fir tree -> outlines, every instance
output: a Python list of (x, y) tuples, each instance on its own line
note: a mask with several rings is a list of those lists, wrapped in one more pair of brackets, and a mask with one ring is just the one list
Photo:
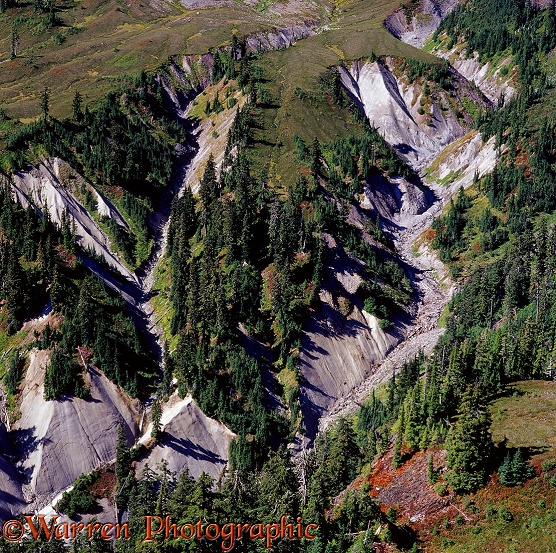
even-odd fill
[(503, 485), (508, 486), (512, 486), (516, 484), (512, 468), (512, 454), (508, 451), (499, 469), (499, 475), (500, 481)]
[(392, 461), (392, 467), (395, 469), (399, 468), (402, 464), (402, 455), (401, 455), (403, 440), (403, 432), (405, 424), (405, 411), (403, 403), (400, 408), (400, 412), (398, 420), (398, 431), (395, 444)]
[(434, 457), (432, 453), (429, 456), (428, 460), (427, 469), (427, 474), (428, 480), (430, 484), (435, 484), (438, 480), (439, 475), (437, 470), (434, 469)]
[(214, 202), (218, 197), (219, 192), (214, 160), (211, 154), (208, 160), (203, 177), (200, 183), (199, 192), (205, 212), (205, 217), (207, 217), (206, 213), (210, 211)]
[(133, 473), (131, 471), (131, 451), (127, 444), (124, 427), (123, 423), (120, 423), (118, 429), (118, 437), (116, 451), (116, 460), (115, 469), (118, 482), (117, 487), (117, 505), (124, 508), (128, 503), (132, 486)]
[(534, 475), (534, 470), (529, 461), (525, 459), (520, 448), (519, 448), (512, 453), (508, 451), (498, 471), (501, 483), (506, 486), (513, 486), (521, 484)]
[(486, 476), (486, 464), (491, 450), (490, 427), (490, 415), (482, 397), (479, 388), (468, 388), (462, 398), (458, 411), (458, 419), (451, 429), (447, 443), (448, 454), (447, 459), (447, 466), (449, 470), (447, 480), (450, 486), (458, 493), (467, 493), (477, 490), (483, 483)]
[(16, 25), (12, 25), (11, 38), (11, 42), (10, 59), (14, 59), (17, 57), (19, 48), (19, 32)]
[(45, 86), (41, 94), (40, 99), (40, 108), (42, 112), (45, 121), (48, 119), (50, 107), (50, 93), (49, 88)]
[(78, 122), (80, 122), (83, 116), (82, 106), (83, 102), (82, 96), (79, 91), (76, 91), (72, 104), (72, 119)]
[(315, 178), (320, 172), (322, 164), (321, 160), (322, 156), (322, 152), (321, 150), (320, 143), (317, 137), (315, 137), (312, 147), (311, 158), (311, 172)]
[(152, 411), (152, 434), (151, 432), (152, 437), (155, 441), (159, 440), (161, 436), (161, 424), (162, 408), (160, 400), (157, 399), (153, 404)]

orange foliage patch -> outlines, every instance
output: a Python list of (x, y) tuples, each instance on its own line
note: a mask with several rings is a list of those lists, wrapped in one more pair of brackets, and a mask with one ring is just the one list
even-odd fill
[(100, 475), (91, 488), (91, 494), (95, 497), (105, 497), (113, 500), (114, 492), (116, 488), (117, 480), (113, 464), (100, 469)]
[(430, 228), (425, 231), (424, 230), (423, 236), (426, 241), (428, 241), (432, 242), (436, 237), (436, 230), (432, 228)]

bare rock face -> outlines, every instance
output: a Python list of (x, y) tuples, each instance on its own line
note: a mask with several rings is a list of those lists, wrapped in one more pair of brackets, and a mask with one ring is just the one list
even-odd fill
[(432, 199), (430, 191), (419, 185), (411, 182), (400, 176), (386, 178), (379, 174), (375, 174), (367, 180), (364, 191), (364, 197), (360, 207), (364, 209), (373, 211), (379, 214), (383, 220), (391, 221), (396, 224), (404, 224), (406, 216), (421, 214), (430, 206)]
[[(359, 62), (352, 63), (350, 70), (340, 67), (342, 83), (371, 123), (376, 127), (387, 142), (391, 145), (416, 169), (421, 169), (430, 161), (446, 146), (467, 133), (469, 121), (459, 118), (442, 104), (433, 103), (429, 113), (419, 113), (423, 92), (418, 85), (405, 82), (395, 76), (390, 67), (377, 62)], [(451, 76), (457, 83), (458, 93), (475, 96), (474, 100), (482, 103), (482, 99), (474, 92), (469, 84), (454, 71)]]
[[(517, 92), (517, 87), (513, 81), (515, 77), (515, 72), (510, 70), (512, 62), (512, 58), (508, 57), (500, 61), (494, 69), (489, 62), (485, 63), (481, 63), (477, 52), (474, 53), (473, 57), (467, 57), (464, 46), (460, 44), (449, 51), (444, 51), (440, 49), (435, 49), (433, 53), (441, 57), (447, 59), (457, 71), (467, 79), (478, 87), (488, 99), (495, 103), (499, 102), (501, 97), (505, 103), (511, 99)], [(501, 70), (506, 67), (506, 74)]]
[(247, 38), (247, 49), (253, 51), (266, 51), (289, 47), (298, 40), (312, 36), (316, 33), (318, 23), (314, 21), (309, 21), (304, 23), (293, 25), (289, 27), (266, 33), (257, 33)]
[(11, 430), (19, 451), (23, 495), (28, 507), (41, 508), (73, 483), (77, 477), (113, 460), (115, 456), (119, 424), (123, 423), (129, 445), (138, 433), (139, 404), (131, 399), (122, 390), (94, 368), (88, 370), (86, 379), (90, 387), (90, 397), (86, 399), (71, 398), (60, 401), (45, 401), (44, 396), (44, 371), (50, 356), (48, 351), (35, 351), (30, 353), (30, 365), (24, 380), (20, 406), (21, 417)]
[(191, 161), (183, 182), (182, 189), (188, 186), (195, 195), (199, 190), (199, 185), (205, 170), (209, 157), (212, 156), (217, 171), (219, 171), (224, 158), (228, 135), (237, 113), (246, 103), (247, 97), (238, 92), (234, 96), (238, 102), (231, 108), (227, 108), (218, 114), (214, 114), (199, 125), (196, 131), (198, 133), (197, 138), (198, 149)]
[(112, 219), (120, 226), (125, 228), (129, 228), (129, 226), (115, 205), (111, 202), (104, 196), (95, 189), (93, 189), (96, 197), (97, 203), (97, 211), (101, 217), (108, 217)]
[[(503, 60), (493, 69), (490, 62), (480, 63), (477, 52), (470, 56), (466, 55), (464, 45), (459, 44), (449, 51), (438, 49), (433, 50), (434, 54), (449, 60), (453, 68), (469, 81), (474, 83), (490, 101), (497, 102), (502, 95), (506, 102), (515, 95), (517, 88), (512, 84), (513, 76), (511, 72), (507, 73), (501, 72), (502, 67), (511, 65), (511, 56)], [(444, 17), (454, 9), (461, 0), (423, 0), (420, 7), (413, 13), (408, 21), (406, 14), (402, 8), (395, 11), (384, 22), (385, 28), (394, 36), (403, 42), (419, 48), (423, 46), (428, 37), (435, 31)], [(549, 1), (541, 0), (535, 4), (545, 8)]]
[(361, 270), (360, 263), (347, 255), (338, 247), (331, 236), (325, 235), (327, 251), (334, 256), (325, 272), (329, 276), (320, 294), (321, 307), (311, 319), (304, 331), (300, 356), (300, 369), (303, 375), (300, 399), (306, 439), (309, 443), (315, 438), (319, 420), (335, 402), (361, 383), (372, 372), (374, 364), (385, 356), (403, 337), (399, 330), (381, 329), (377, 318), (364, 311), (356, 295), (357, 289), (362, 280), (359, 274)]
[(185, 9), (189, 9), (193, 10), (198, 9), (205, 9), (217, 7), (221, 7), (233, 4), (235, 0), (181, 0), (181, 4)]
[(470, 131), (467, 135), (445, 149), (439, 157), (430, 166), (429, 181), (444, 182), (449, 181), (449, 186), (445, 188), (445, 194), (449, 194), (451, 190), (456, 190), (460, 187), (466, 188), (473, 183), (475, 175), (481, 177), (493, 171), (498, 159), (498, 154), (495, 144), (495, 137), (492, 137), (485, 143), (478, 131)]
[(422, 47), (428, 36), (435, 31), (442, 19), (458, 4), (458, 0), (423, 0), (420, 9), (411, 14), (409, 20), (406, 14), (402, 8), (397, 10), (387, 17), (384, 23), (385, 28), (394, 36), (404, 42), (416, 47)]
[[(19, 513), (23, 508), (25, 504), (20, 482), (20, 476), (11, 462), (6, 459), (3, 455), (0, 455), (0, 520), (4, 521)], [(0, 433), (0, 446), (3, 452), (9, 450), (5, 429), (2, 424), (2, 430)]]
[[(219, 422), (206, 416), (198, 407), (190, 396), (182, 400), (175, 394), (165, 406), (161, 420), (162, 436), (160, 440), (138, 464), (136, 468), (138, 476), (147, 464), (153, 470), (163, 461), (168, 462), (168, 469), (179, 473), (187, 467), (190, 475), (197, 479), (203, 472), (217, 480), (227, 463), (229, 443), (236, 436), (226, 426)], [(141, 441), (146, 442), (150, 435), (150, 427)]]
[[(34, 205), (41, 213), (47, 210), (52, 221), (61, 224), (64, 213), (68, 216), (70, 224), (74, 224), (79, 243), (85, 250), (89, 249), (105, 259), (107, 263), (119, 273), (131, 281), (136, 280), (131, 272), (123, 265), (121, 261), (110, 249), (110, 243), (108, 238), (77, 198), (64, 186), (62, 174), (74, 173), (65, 162), (57, 158), (49, 160), (44, 160), (36, 167), (15, 173), (12, 183), (14, 194), (23, 207)], [(116, 222), (120, 222), (121, 217), (113, 205), (110, 209), (108, 202), (97, 195), (101, 209), (105, 212), (116, 217)]]

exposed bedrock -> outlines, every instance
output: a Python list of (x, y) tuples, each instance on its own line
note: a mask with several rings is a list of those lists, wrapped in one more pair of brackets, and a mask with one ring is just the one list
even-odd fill
[(13, 425), (11, 438), (20, 461), (18, 465), (23, 493), (28, 508), (41, 508), (55, 497), (60, 491), (69, 487), (80, 474), (89, 472), (114, 459), (119, 425), (123, 424), (128, 442), (132, 444), (138, 431), (140, 409), (139, 402), (131, 400), (122, 390), (94, 368), (89, 368), (86, 375), (86, 381), (90, 388), (90, 397), (86, 399), (68, 398), (58, 401), (45, 401), (44, 396), (44, 372), (50, 356), (49, 352), (33, 350), (30, 355), (30, 365), (24, 380), (21, 396), (21, 418)]
[[(187, 468), (191, 476), (197, 478), (204, 472), (216, 480), (227, 465), (229, 443), (236, 436), (225, 425), (206, 416), (196, 404), (190, 396), (180, 400), (176, 393), (165, 406), (161, 420), (161, 438), (150, 450), (147, 456), (139, 461), (135, 471), (139, 474), (147, 464), (154, 470), (163, 461), (167, 461), (169, 470), (179, 472)], [(147, 441), (153, 428), (150, 424), (142, 441)]]
[[(424, 112), (422, 105), (427, 103), (423, 89), (420, 85), (395, 76), (390, 59), (384, 63), (355, 61), (349, 70), (340, 66), (340, 72), (343, 85), (362, 111), (391, 146), (417, 170), (423, 169), (445, 147), (468, 132), (471, 120), (461, 115), (466, 113), (460, 97), (466, 96), (474, 102), (483, 105), (488, 103), (472, 85), (454, 70), (451, 70), (452, 90), (442, 92), (441, 97), (434, 99), (428, 112)], [(459, 115), (450, 107), (450, 103), (461, 107)]]
[[(490, 101), (497, 103), (502, 93), (506, 102), (514, 96), (517, 89), (514, 82), (514, 75), (510, 72), (500, 70), (506, 66), (511, 66), (511, 56), (503, 59), (498, 62), (497, 66), (493, 67), (491, 62), (481, 63), (476, 52), (470, 55), (466, 52), (465, 44), (459, 43), (450, 50), (438, 48), (431, 50), (436, 55), (449, 60), (453, 68), (469, 81), (474, 83)], [(398, 9), (387, 18), (384, 23), (385, 28), (394, 36), (403, 42), (418, 47), (422, 47), (431, 34), (435, 31), (444, 17), (454, 9), (461, 0), (422, 0), (421, 5), (410, 14), (405, 12), (402, 8)], [(545, 7), (549, 2), (543, 1), (536, 4)]]
[(110, 248), (110, 242), (106, 234), (102, 230), (83, 205), (68, 188), (67, 178), (71, 175), (96, 194), (100, 213), (114, 218), (117, 223), (125, 227), (127, 225), (115, 206), (102, 196), (88, 183), (73, 170), (69, 165), (59, 158), (42, 160), (36, 167), (23, 171), (19, 171), (14, 174), (12, 182), (12, 189), (17, 200), (25, 207), (32, 205), (42, 213), (47, 210), (52, 221), (60, 225), (64, 216), (74, 225), (79, 244), (85, 251), (90, 250), (103, 259), (118, 273), (133, 283), (137, 279), (124, 265), (117, 255)]
[(416, 47), (422, 47), (428, 37), (438, 26), (444, 17), (453, 10), (460, 0), (422, 0), (419, 8), (411, 12), (407, 12), (402, 8), (397, 10), (387, 17), (384, 23), (385, 28), (395, 37), (404, 42)]
[(363, 229), (369, 214), (379, 214), (392, 239), (398, 261), (410, 278), (414, 291), (412, 304), (405, 307), (395, 318), (393, 327), (383, 331), (376, 319), (363, 311), (354, 293), (360, 281), (360, 262), (342, 252), (331, 237), (326, 237), (329, 259), (328, 276), (320, 296), (322, 304), (305, 329), (300, 360), (304, 381), (301, 386), (301, 401), (304, 418), (304, 435), (298, 434), (296, 450), (310, 444), (318, 432), (342, 415), (352, 412), (364, 401), (372, 389), (389, 378), (406, 361), (422, 350), (429, 353), (442, 333), (437, 324), (443, 308), (453, 292), (453, 286), (444, 267), (424, 242), (415, 249), (414, 242), (428, 228), (460, 186), (466, 187), (472, 184), (475, 174), (483, 175), (494, 168), (498, 156), (493, 140), (484, 143), (479, 133), (471, 130), (472, 120), (466, 112), (463, 96), (476, 105), (489, 106), (489, 101), (457, 71), (450, 69), (451, 85), (425, 97), (423, 83), (412, 82), (395, 67), (395, 60), (387, 59), (380, 62), (354, 62), (349, 68), (339, 67), (343, 85), (373, 126), (421, 176), (410, 181), (400, 177), (386, 178), (378, 175), (367, 182), (359, 204), (350, 211), (350, 221)]
[(371, 374), (374, 363), (384, 358), (389, 351), (402, 340), (403, 336), (399, 328), (384, 330), (380, 328), (378, 318), (364, 311), (356, 292), (362, 280), (360, 276), (362, 269), (361, 262), (345, 253), (331, 235), (324, 235), (329, 262), (325, 272), (327, 277), (320, 294), (321, 306), (305, 327), (300, 356), (300, 368), (303, 378), (300, 397), (305, 435), (302, 441), (309, 444), (316, 436), (319, 419), (341, 398)]

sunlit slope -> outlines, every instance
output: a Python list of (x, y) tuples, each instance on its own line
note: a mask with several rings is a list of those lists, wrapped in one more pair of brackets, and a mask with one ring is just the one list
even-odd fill
[[(256, 2), (209, 2), (184, 0), (183, 5), (162, 0), (151, 0), (124, 2), (109, 0), (58, 1), (55, 13), (58, 23), (48, 29), (48, 14), (37, 14), (32, 2), (23, 3), (0, 15), (0, 102), (10, 115), (25, 118), (38, 116), (38, 95), (45, 85), (52, 89), (52, 112), (54, 116), (68, 115), (73, 94), (78, 90), (88, 99), (100, 96), (111, 86), (111, 79), (118, 76), (156, 68), (170, 56), (182, 53), (203, 53), (228, 41), (234, 31), (241, 36), (282, 26), (287, 27), (304, 21), (327, 22), (328, 2), (282, 2), (263, 11), (259, 10)], [(11, 60), (12, 29), (15, 22), (19, 37), (16, 59)], [(206, 9), (194, 8), (189, 8), (207, 3), (211, 6)]]
[(272, 159), (272, 167), (276, 168), (278, 181), (292, 179), (299, 164), (295, 159), (293, 137), (296, 133), (309, 144), (316, 137), (322, 142), (330, 141), (340, 136), (346, 136), (354, 131), (353, 123), (342, 110), (332, 109), (320, 99), (322, 95), (319, 90), (319, 77), (329, 68), (344, 62), (367, 57), (373, 53), (378, 56), (385, 55), (407, 57), (436, 61), (436, 57), (401, 42), (388, 33), (383, 26), (384, 19), (399, 6), (399, 2), (388, 0), (365, 0), (348, 3), (343, 1), (343, 6), (335, 10), (333, 19), (321, 33), (298, 42), (294, 47), (269, 53), (260, 63), (268, 79), (267, 87), (274, 104), (264, 110), (265, 143), (260, 145), (263, 157)]
[[(79, 90), (87, 101), (103, 95), (119, 76), (157, 68), (172, 55), (203, 53), (227, 43), (234, 32), (241, 36), (309, 22), (322, 27), (323, 32), (309, 40), (301, 41), (294, 51), (280, 51), (270, 58), (270, 72), (282, 76), (274, 85), (277, 92), (287, 100), (293, 93), (293, 87), (303, 81), (312, 87), (317, 76), (323, 69), (344, 59), (351, 59), (371, 53), (422, 56), (418, 51), (397, 41), (382, 28), (382, 21), (400, 4), (394, 0), (366, 0), (355, 2), (298, 1), (294, 0), (261, 3), (256, 1), (210, 2), (203, 0), (170, 3), (163, 0), (148, 0), (129, 2), (85, 0), (58, 2), (55, 13), (58, 23), (48, 29), (47, 14), (36, 14), (33, 3), (24, 3), (0, 15), (0, 105), (13, 117), (31, 119), (39, 115), (39, 95), (46, 85), (51, 89), (51, 112), (56, 118), (70, 114), (72, 97)], [(12, 28), (15, 23), (18, 35), (17, 56), (12, 60)], [(318, 122), (309, 111), (305, 118)]]

